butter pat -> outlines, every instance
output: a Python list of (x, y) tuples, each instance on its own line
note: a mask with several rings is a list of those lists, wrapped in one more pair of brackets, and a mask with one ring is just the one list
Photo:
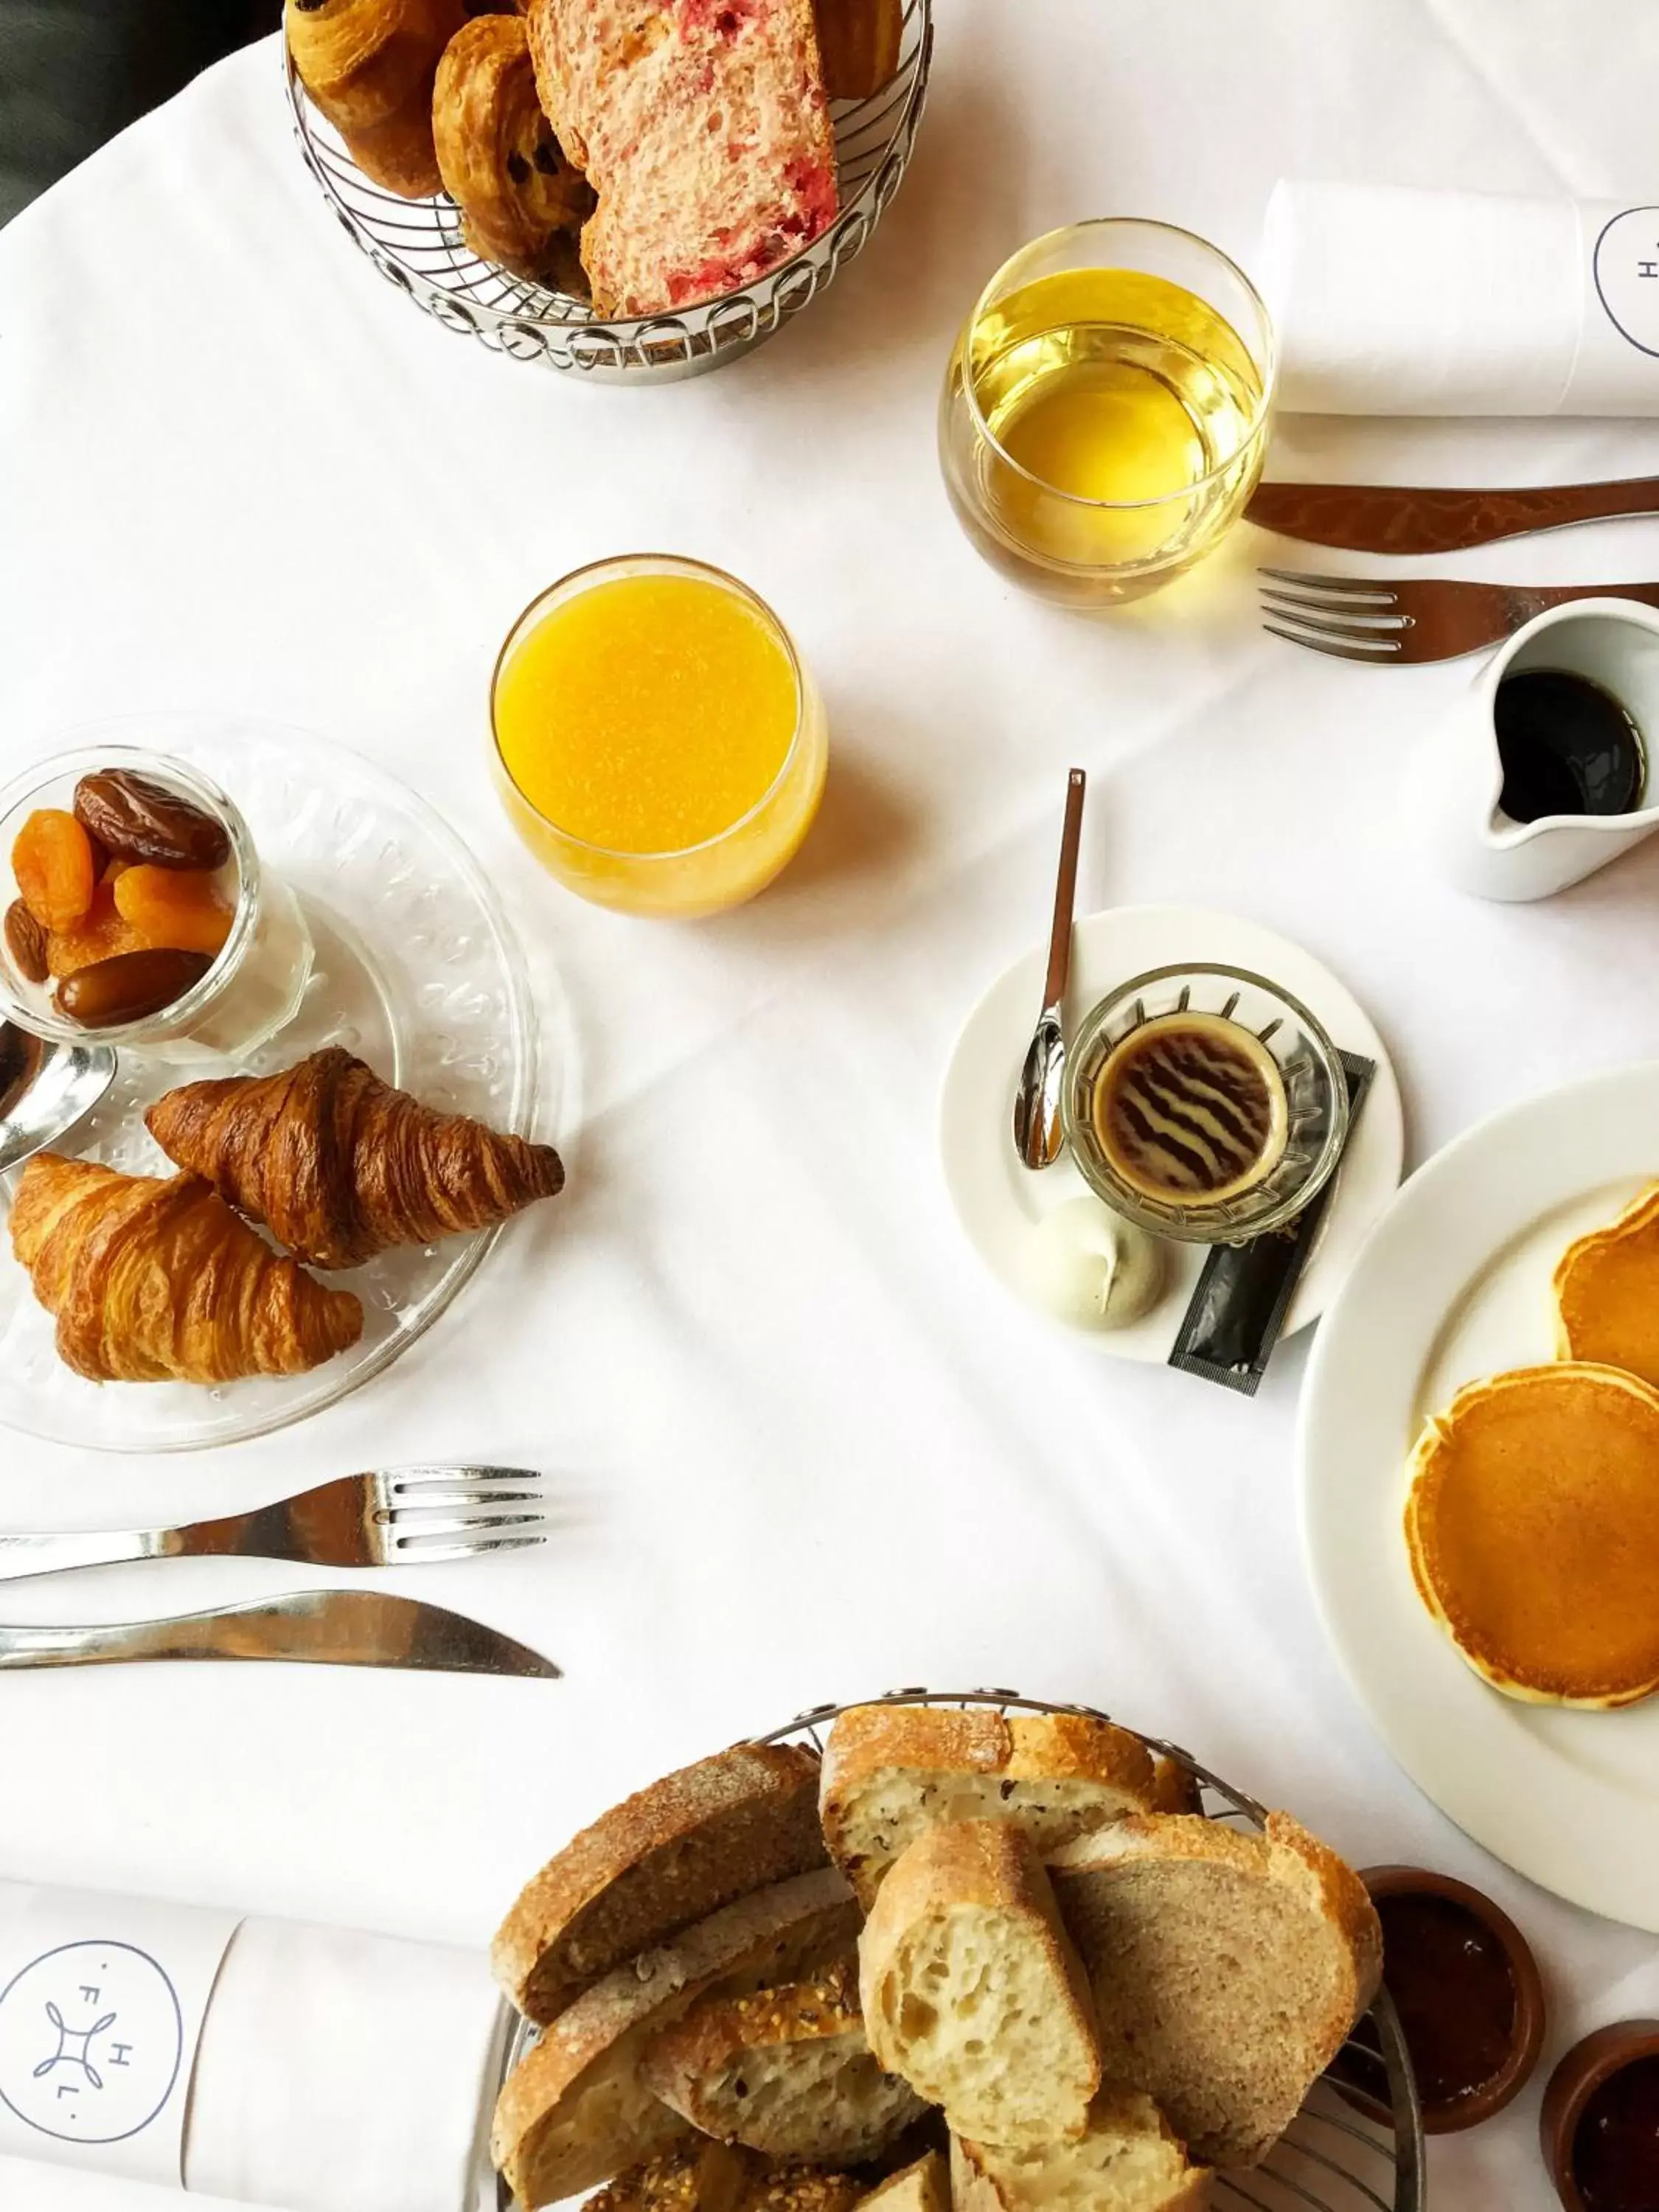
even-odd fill
[(1116, 1214), (1092, 1195), (1085, 1195), (1065, 1202), (1044, 1216), (1033, 1229), (1024, 1273), (1029, 1294), (1045, 1311), (1072, 1325), (1102, 1330), (1120, 1328), (1144, 1316), (1157, 1302), (1164, 1285), (1164, 1253), (1158, 1242)]

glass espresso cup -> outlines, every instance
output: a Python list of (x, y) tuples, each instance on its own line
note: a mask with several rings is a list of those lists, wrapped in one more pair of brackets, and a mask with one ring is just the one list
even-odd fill
[(1018, 252), (991, 279), (963, 325), (945, 376), (939, 424), (941, 468), (955, 512), (978, 550), (1014, 580), (1060, 604), (1091, 609), (1145, 595), (1173, 580), (1211, 551), (1246, 503), (1261, 473), (1275, 386), (1277, 351), (1267, 309), (1248, 278), (1221, 251), (1179, 228), (1149, 221), (1103, 218), (1052, 232)]

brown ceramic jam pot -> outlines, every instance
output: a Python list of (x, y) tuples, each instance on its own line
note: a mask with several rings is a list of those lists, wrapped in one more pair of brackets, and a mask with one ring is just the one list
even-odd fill
[[(1532, 1951), (1511, 1919), (1485, 1893), (1449, 1876), (1408, 1866), (1382, 1866), (1361, 1874), (1383, 1926), (1383, 1984), (1394, 2002), (1412, 2062), (1426, 2134), (1460, 2132), (1495, 2115), (1517, 2095), (1535, 2067), (1546, 2027), (1542, 1985)], [(1390, 2107), (1381, 2054), (1368, 2021), (1362, 2021), (1329, 2072), (1346, 2095), (1362, 2109), (1386, 2117)]]
[(1559, 2063), (1545, 2091), (1540, 2116), (1540, 2141), (1543, 2154), (1565, 2212), (1648, 2212), (1659, 2203), (1659, 2019), (1638, 2019), (1603, 2027), (1581, 2039)]

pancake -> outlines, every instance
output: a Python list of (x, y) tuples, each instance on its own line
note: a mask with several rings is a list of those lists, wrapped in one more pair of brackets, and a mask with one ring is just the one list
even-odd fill
[(1553, 1281), (1558, 1318), (1558, 1349), (1562, 1358), (1619, 1367), (1659, 1388), (1659, 1184), (1644, 1192), (1611, 1224), (1575, 1241), (1559, 1262)]
[(1405, 1531), (1418, 1591), (1470, 1666), (1502, 1692), (1523, 1701), (1604, 1709), (1631, 1704), (1659, 1690), (1659, 1391), (1624, 1371), (1583, 1362), (1518, 1369), (1468, 1386), (1426, 1425), (1412, 1455)]

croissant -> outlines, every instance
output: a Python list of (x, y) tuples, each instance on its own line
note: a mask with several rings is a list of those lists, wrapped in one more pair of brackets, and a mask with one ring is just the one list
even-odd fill
[(198, 1176), (137, 1177), (46, 1152), (30, 1159), (20, 1180), (9, 1220), (13, 1249), (31, 1274), (36, 1297), (57, 1318), (57, 1352), (70, 1368), (94, 1381), (224, 1382), (258, 1374), (285, 1375), (307, 1371), (356, 1342), (362, 1332), (363, 1311), (356, 1297), (318, 1284), (290, 1259), (274, 1254)]
[(490, 1226), (563, 1187), (563, 1168), (554, 1148), (497, 1132), (468, 1117), (434, 1110), (386, 1085), (348, 1051), (331, 1047), (274, 1076), (198, 1081), (163, 1095), (145, 1115), (151, 1133), (175, 1164), (207, 1177), (237, 1211), (266, 1225), (281, 1244), (319, 1269), (351, 1268), (387, 1249)]
[(598, 204), (586, 178), (566, 157), (540, 105), (525, 23), (516, 14), (478, 15), (453, 38), (439, 66), (433, 97), (434, 141), (444, 186), (460, 210), (464, 239), (473, 252), (528, 279), (585, 286), (577, 249), (581, 226)]
[(357, 165), (372, 180), (400, 197), (414, 199), (436, 193), (441, 183), (433, 139), (432, 91), (438, 64), (448, 40), (467, 18), (466, 0), (285, 0), (285, 30), (295, 67), (315, 105), (338, 130)]

